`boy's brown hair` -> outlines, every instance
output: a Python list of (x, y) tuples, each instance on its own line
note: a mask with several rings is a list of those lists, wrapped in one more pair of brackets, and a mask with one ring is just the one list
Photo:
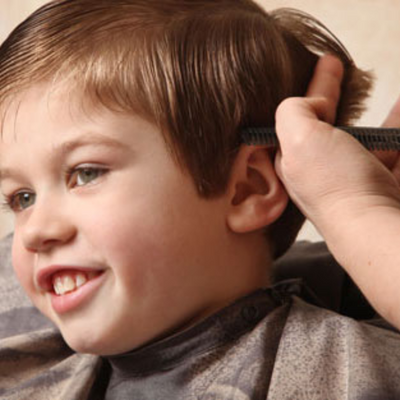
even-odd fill
[[(314, 18), (294, 10), (283, 9), (268, 13), (251, 0), (55, 0), (42, 7), (15, 29), (0, 49), (0, 103), (2, 110), (22, 91), (39, 82), (67, 83), (69, 88), (83, 94), (82, 99), (90, 99), (92, 105), (103, 105), (115, 111), (137, 113), (160, 127), (171, 153), (177, 161), (194, 179), (199, 195), (210, 198), (222, 194), (226, 188), (232, 163), (240, 146), (240, 130), (247, 126), (274, 126), (275, 109), (284, 98), (304, 95), (319, 54), (328, 52), (337, 55), (345, 65), (345, 75), (336, 124), (347, 125), (362, 112), (362, 103), (370, 87), (370, 76), (356, 68), (350, 56), (338, 40)], [(282, 217), (266, 230), (276, 258), (283, 254), (295, 238), (305, 218), (291, 201)]]

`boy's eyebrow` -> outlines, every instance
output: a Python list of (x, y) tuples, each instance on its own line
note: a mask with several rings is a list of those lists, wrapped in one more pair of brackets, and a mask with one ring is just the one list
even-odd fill
[(1, 182), (1, 181), (6, 179), (7, 178), (12, 177), (14, 175), (12, 171), (13, 170), (11, 170), (7, 168), (2, 168), (4, 169), (0, 169), (0, 184)]
[(86, 133), (75, 139), (69, 140), (53, 146), (53, 151), (57, 153), (61, 156), (66, 154), (70, 152), (79, 147), (87, 146), (92, 145), (100, 145), (104, 146), (117, 148), (122, 149), (126, 149), (127, 147), (126, 145), (116, 139), (102, 135), (90, 133)]
[(1, 168), (0, 166), (0, 185), (2, 181), (7, 179), (10, 178), (15, 178), (20, 176), (19, 172), (12, 169), (6, 168)]

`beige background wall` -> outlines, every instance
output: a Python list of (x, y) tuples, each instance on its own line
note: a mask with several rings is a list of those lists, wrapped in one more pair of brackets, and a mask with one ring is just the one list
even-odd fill
[[(372, 98), (369, 103), (370, 109), (361, 120), (360, 124), (378, 125), (383, 119), (389, 107), (400, 93), (400, 0), (258, 0), (268, 10), (284, 6), (294, 7), (311, 13), (323, 22), (341, 39), (360, 66), (374, 71), (378, 80)], [(0, 43), (4, 40), (8, 33), (23, 19), (35, 9), (46, 2), (45, 0), (0, 0)], [(11, 218), (0, 212), (0, 237), (12, 229)], [(302, 231), (301, 238), (317, 239), (318, 236), (311, 226), (307, 225)]]

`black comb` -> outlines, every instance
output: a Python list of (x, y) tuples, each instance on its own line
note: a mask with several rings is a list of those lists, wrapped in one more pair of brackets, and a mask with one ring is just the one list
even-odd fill
[[(364, 127), (337, 127), (337, 128), (347, 132), (361, 143), (366, 148), (369, 150), (380, 150), (389, 151), (400, 150), (400, 128), (386, 128)], [(275, 128), (269, 127), (250, 127), (242, 129), (241, 137), (243, 142), (248, 145), (260, 145), (279, 146), (279, 144)]]

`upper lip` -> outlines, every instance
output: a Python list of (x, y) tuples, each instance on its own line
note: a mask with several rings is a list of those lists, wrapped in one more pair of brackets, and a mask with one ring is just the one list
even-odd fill
[(43, 268), (39, 270), (36, 276), (36, 281), (39, 288), (45, 291), (53, 291), (53, 285), (52, 276), (56, 273), (63, 271), (71, 271), (94, 272), (99, 272), (103, 269), (98, 268), (82, 266), (76, 265), (51, 265), (47, 267)]

